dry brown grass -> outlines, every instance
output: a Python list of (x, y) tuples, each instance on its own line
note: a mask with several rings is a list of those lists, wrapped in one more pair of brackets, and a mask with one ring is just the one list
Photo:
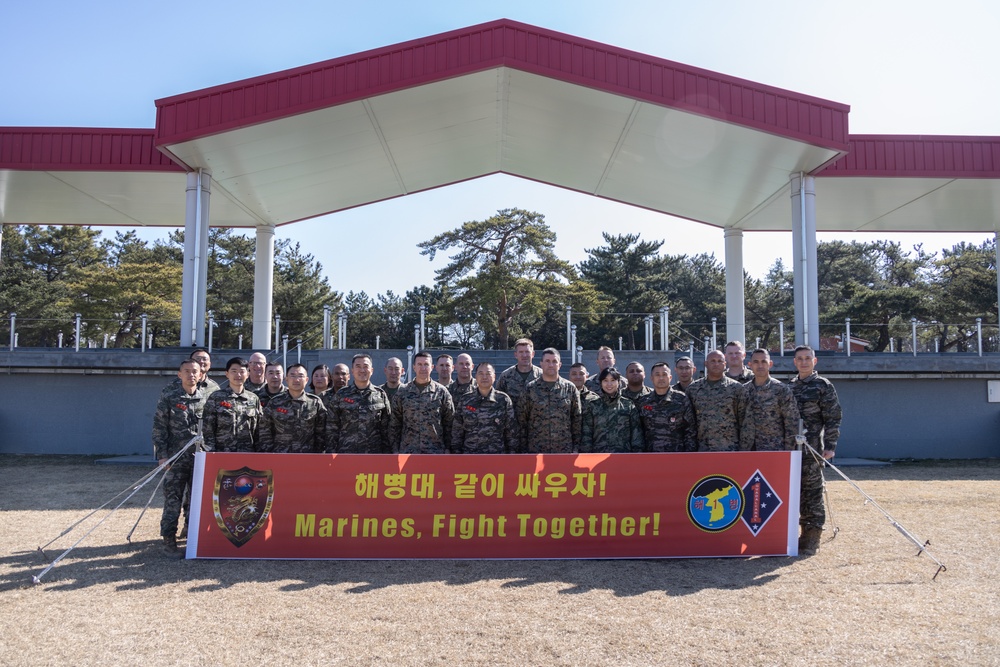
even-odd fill
[[(1000, 664), (1000, 586), (998, 582), (1000, 461), (896, 465), (880, 469), (851, 468), (846, 471), (892, 515), (921, 539), (932, 539), (931, 552), (949, 568), (932, 582), (934, 562), (923, 556), (845, 482), (828, 476), (834, 518), (842, 531), (812, 559), (779, 558), (625, 561), (389, 561), (363, 562), (169, 561), (159, 555), (155, 542), (159, 512), (156, 501), (129, 545), (124, 538), (140, 513), (137, 505), (124, 507), (33, 587), (29, 580), (46, 566), (36, 548), (143, 474), (138, 468), (94, 466), (90, 459), (4, 457), (0, 501), (0, 604), (6, 623), (0, 638), (0, 663), (12, 665), (72, 664), (319, 665), (823, 665)], [(76, 539), (71, 534), (47, 549), (53, 558)]]

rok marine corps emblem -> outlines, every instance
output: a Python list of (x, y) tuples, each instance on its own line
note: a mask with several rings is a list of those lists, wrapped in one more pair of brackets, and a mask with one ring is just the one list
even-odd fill
[(213, 492), (213, 505), (216, 521), (222, 532), (233, 545), (240, 547), (247, 543), (266, 522), (270, 512), (273, 498), (273, 479), (271, 470), (259, 471), (244, 467), (238, 470), (219, 470)]

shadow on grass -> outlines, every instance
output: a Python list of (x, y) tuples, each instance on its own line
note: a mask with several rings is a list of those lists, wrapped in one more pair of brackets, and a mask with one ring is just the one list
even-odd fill
[[(247, 583), (271, 584), (281, 591), (290, 592), (319, 587), (345, 587), (344, 594), (362, 594), (392, 587), (437, 582), (454, 587), (494, 581), (499, 590), (550, 584), (562, 585), (560, 594), (576, 594), (606, 589), (623, 598), (658, 591), (670, 596), (683, 596), (707, 589), (734, 590), (763, 586), (781, 576), (779, 571), (794, 561), (785, 557), (639, 560), (354, 560), (332, 561), (198, 560), (172, 560), (161, 554), (159, 541), (148, 541), (91, 547), (82, 544), (48, 572), (37, 587), (31, 583), (32, 576), (40, 574), (49, 563), (38, 551), (19, 552), (0, 559), (0, 593), (34, 586), (40, 594), (110, 585), (121, 591), (138, 591), (166, 586), (180, 586), (193, 593), (212, 592)], [(48, 560), (58, 557), (63, 551), (47, 550)]]

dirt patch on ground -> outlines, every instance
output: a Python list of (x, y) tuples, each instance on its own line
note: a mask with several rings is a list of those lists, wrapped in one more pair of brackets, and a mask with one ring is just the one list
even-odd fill
[[(917, 538), (931, 540), (930, 551), (949, 568), (932, 581), (936, 568), (848, 483), (828, 472), (832, 518), (821, 551), (811, 558), (596, 561), (168, 561), (157, 552), (160, 499), (156, 499), (129, 544), (125, 540), (150, 492), (142, 490), (34, 586), (29, 581), (47, 565), (36, 549), (144, 474), (143, 468), (96, 465), (85, 457), (1, 457), (4, 481), (0, 488), (0, 599), (7, 623), (0, 637), (1, 662), (12, 665), (68, 664), (373, 665), (819, 665), (1000, 664), (1000, 590), (996, 555), (1000, 550), (1000, 461), (906, 463), (884, 468), (849, 468), (844, 471)], [(81, 535), (73, 532), (46, 549), (52, 559)]]

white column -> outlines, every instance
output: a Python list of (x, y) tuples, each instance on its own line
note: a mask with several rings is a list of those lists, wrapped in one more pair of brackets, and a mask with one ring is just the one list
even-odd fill
[[(1000, 222), (997, 222), (996, 224), (998, 228), (995, 232), (995, 249), (997, 261), (998, 262), (997, 266), (1000, 266)], [(998, 271), (997, 293), (998, 299), (998, 304), (1000, 304), (1000, 271)]]
[(270, 348), (273, 315), (272, 306), (274, 263), (274, 233), (275, 229), (273, 225), (263, 225), (256, 228), (256, 242), (254, 288), (253, 327), (253, 348), (260, 350)]
[(206, 346), (206, 340), (207, 282), (208, 260), (208, 247), (210, 223), (211, 171), (200, 169), (199, 211), (198, 220), (199, 231), (198, 238), (199, 245), (198, 252), (199, 269), (197, 275), (197, 308), (196, 312), (198, 324), (196, 342), (196, 346)]
[(180, 344), (184, 347), (195, 345), (196, 337), (195, 315), (197, 304), (196, 276), (198, 263), (196, 250), (199, 177), (197, 172), (187, 172), (183, 270), (182, 281), (182, 299)]
[(795, 328), (795, 340), (797, 344), (807, 344), (819, 350), (819, 330), (815, 203), (815, 183), (813, 177), (797, 172), (790, 177), (790, 189), (792, 216), (794, 293)]
[(725, 245), (726, 310), (726, 341), (738, 340), (745, 343), (746, 328), (745, 323), (745, 287), (742, 250), (742, 230), (731, 228), (724, 229)]

